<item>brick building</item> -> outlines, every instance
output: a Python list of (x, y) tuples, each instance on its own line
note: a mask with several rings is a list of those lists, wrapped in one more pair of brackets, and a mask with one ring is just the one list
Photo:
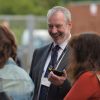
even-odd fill
[[(72, 32), (72, 34), (77, 33), (75, 34), (82, 32), (95, 32), (100, 33), (100, 4), (82, 4), (84, 5), (80, 4), (75, 4), (73, 5), (67, 6), (67, 8), (69, 8), (72, 14), (72, 20), (73, 26), (71, 34)], [(90, 9), (90, 7), (93, 11), (91, 13)]]

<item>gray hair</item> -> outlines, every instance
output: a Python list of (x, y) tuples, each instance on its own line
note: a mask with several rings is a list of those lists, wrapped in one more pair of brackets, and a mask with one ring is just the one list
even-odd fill
[(48, 19), (49, 18), (55, 13), (59, 12), (60, 10), (64, 15), (66, 23), (67, 21), (71, 21), (71, 15), (70, 11), (66, 8), (61, 6), (56, 6), (52, 8), (48, 11), (47, 16), (47, 21)]

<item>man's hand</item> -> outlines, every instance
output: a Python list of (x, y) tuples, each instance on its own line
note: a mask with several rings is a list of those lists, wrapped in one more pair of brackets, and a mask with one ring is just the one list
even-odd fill
[(65, 70), (63, 72), (65, 73), (61, 76), (55, 75), (52, 71), (49, 73), (48, 80), (53, 84), (57, 86), (58, 86), (62, 85), (67, 78), (67, 74)]

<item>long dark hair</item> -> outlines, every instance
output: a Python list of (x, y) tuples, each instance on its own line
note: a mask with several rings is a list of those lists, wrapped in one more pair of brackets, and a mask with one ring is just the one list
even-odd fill
[(100, 70), (100, 36), (94, 33), (82, 33), (84, 34), (77, 35), (72, 37), (68, 44), (70, 48), (71, 54), (69, 57), (69, 68), (68, 66), (67, 71), (69, 79), (69, 80), (73, 81), (72, 82), (76, 80), (83, 72), (88, 71)]
[(15, 38), (12, 32), (6, 27), (2, 25), (0, 25), (0, 67), (4, 67), (3, 66), (8, 59), (10, 57), (11, 57), (15, 60), (16, 59), (16, 55), (17, 47)]

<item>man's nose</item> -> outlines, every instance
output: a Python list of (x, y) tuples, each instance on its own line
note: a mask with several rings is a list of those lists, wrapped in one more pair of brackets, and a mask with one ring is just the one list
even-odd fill
[(57, 29), (54, 25), (54, 27), (52, 27), (52, 33), (57, 33)]

